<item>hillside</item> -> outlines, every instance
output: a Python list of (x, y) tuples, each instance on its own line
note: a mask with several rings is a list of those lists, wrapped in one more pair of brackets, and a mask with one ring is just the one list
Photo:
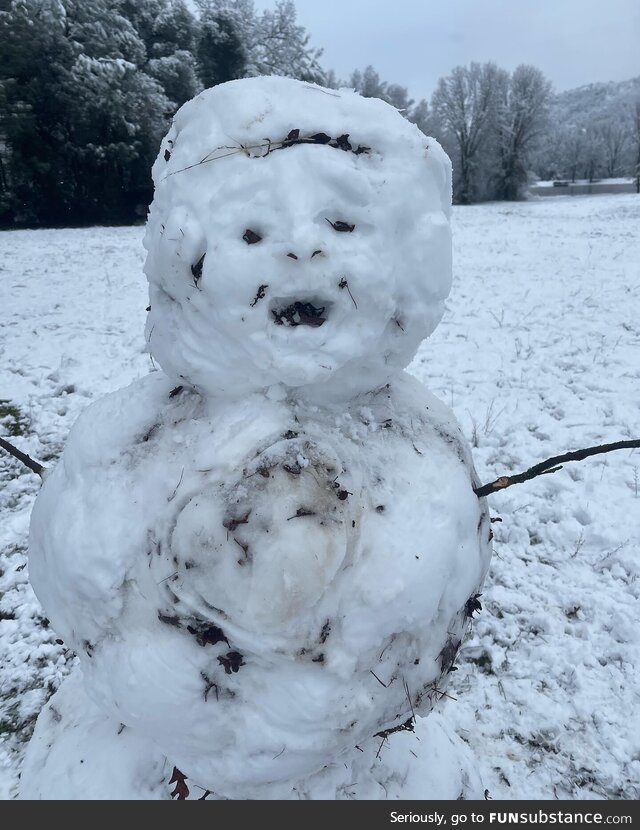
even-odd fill
[(640, 76), (629, 80), (620, 82), (602, 82), (579, 87), (556, 94), (552, 100), (550, 110), (551, 122), (571, 126), (592, 123), (614, 116), (640, 98)]

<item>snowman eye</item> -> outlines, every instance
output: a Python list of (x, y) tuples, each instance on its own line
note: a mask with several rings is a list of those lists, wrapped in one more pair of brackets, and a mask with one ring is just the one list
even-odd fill
[(262, 237), (251, 229), (246, 229), (242, 237), (245, 242), (250, 245), (255, 244), (261, 241)]
[(327, 218), (326, 221), (332, 226), (335, 231), (340, 232), (352, 232), (355, 228), (355, 224), (351, 224), (344, 221), (339, 220), (333, 221)]

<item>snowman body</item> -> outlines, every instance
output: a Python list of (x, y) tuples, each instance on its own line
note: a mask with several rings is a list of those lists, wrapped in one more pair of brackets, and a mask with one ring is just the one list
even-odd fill
[[(58, 632), (80, 657), (82, 680), (72, 679), (82, 700), (72, 718), (64, 686), (42, 712), (23, 773), (23, 797), (42, 797), (53, 779), (81, 782), (78, 754), (91, 756), (92, 782), (99, 780), (108, 757), (118, 757), (127, 734), (130, 776), (149, 797), (168, 764), (204, 790), (232, 798), (350, 797), (337, 770), (364, 768), (361, 798), (382, 797), (394, 780), (396, 797), (420, 797), (397, 783), (410, 779), (408, 735), (439, 700), (470, 620), (490, 555), (488, 515), (472, 489), (477, 484), (468, 448), (451, 413), (402, 369), (439, 320), (450, 283), (450, 170), (443, 152), (385, 104), (284, 79), (264, 78), (224, 85), (204, 93), (179, 111), (154, 168), (157, 189), (146, 236), (151, 308), (146, 330), (151, 352), (164, 369), (88, 407), (72, 431), (61, 462), (48, 479), (34, 509), (31, 532), (31, 581)], [(463, 788), (455, 760), (448, 794), (420, 775), (426, 797), (456, 797)], [(393, 741), (404, 751), (380, 762), (379, 744)], [(84, 722), (84, 750), (67, 736)], [(228, 143), (232, 125), (244, 135), (239, 147)]]

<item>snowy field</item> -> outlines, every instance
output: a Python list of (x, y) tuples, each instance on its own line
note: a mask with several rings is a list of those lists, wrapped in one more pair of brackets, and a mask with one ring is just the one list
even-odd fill
[[(496, 549), (473, 639), (465, 647), (444, 711), (476, 754), (485, 783), (493, 799), (638, 799), (640, 791), (640, 450), (596, 457), (490, 497)], [(486, 482), (566, 450), (640, 436), (640, 197), (626, 195), (578, 197), (454, 209), (455, 282), (444, 320), (411, 366), (411, 371), (455, 410), (471, 443), (481, 479)], [(0, 232), (0, 434), (47, 463), (56, 458), (77, 415), (91, 400), (142, 375), (152, 368), (144, 349), (143, 329), (147, 299), (143, 270), (142, 227)], [(74, 657), (58, 643), (27, 583), (26, 552), (29, 515), (40, 481), (2, 453), (0, 464), (0, 798), (13, 798), (25, 744), (40, 708), (68, 670)]]

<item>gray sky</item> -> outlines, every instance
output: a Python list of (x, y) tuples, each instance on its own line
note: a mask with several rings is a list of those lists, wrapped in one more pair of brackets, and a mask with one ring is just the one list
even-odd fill
[[(455, 65), (493, 60), (504, 69), (513, 70), (519, 63), (530, 63), (541, 69), (559, 91), (599, 81), (624, 80), (640, 75), (640, 0), (437, 0), (307, 0), (295, 0), (299, 21), (311, 35), (313, 45), (324, 48), (323, 67), (334, 69), (340, 78), (347, 79), (353, 69), (373, 64), (384, 80), (407, 86), (413, 98), (430, 98), (438, 78), (447, 74)], [(274, 0), (254, 0), (257, 9), (273, 8)]]

